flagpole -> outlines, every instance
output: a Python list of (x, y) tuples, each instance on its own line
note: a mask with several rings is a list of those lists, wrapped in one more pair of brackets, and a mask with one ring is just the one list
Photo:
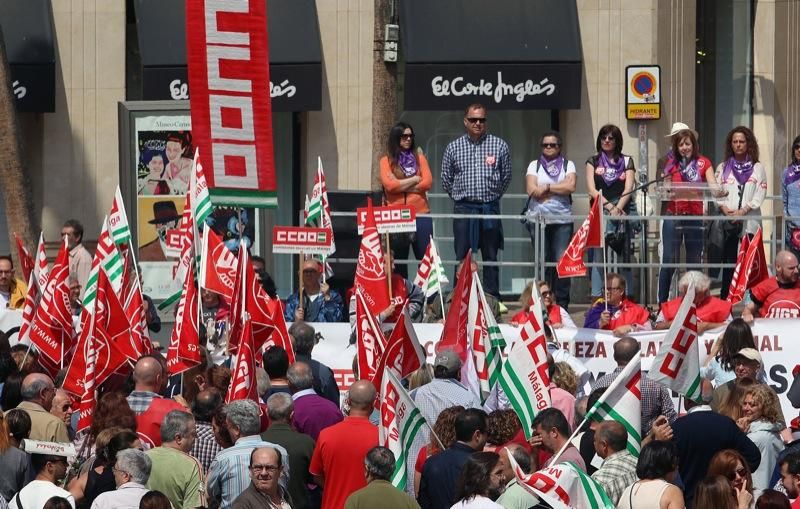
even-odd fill
[(550, 465), (554, 465), (566, 449), (571, 443), (572, 440), (577, 436), (584, 424), (588, 422), (588, 420), (585, 416), (581, 423), (575, 429), (575, 430), (566, 441), (559, 451), (550, 459)]
[(390, 259), (391, 253), (389, 233), (385, 234), (386, 245), (385, 268), (387, 276), (388, 291), (391, 299), (392, 291), (392, 272), (391, 267), (392, 263), (392, 259)]
[[(600, 240), (603, 262), (603, 287), (607, 286), (607, 252), (605, 242), (605, 230), (604, 207), (604, 197), (601, 190), (598, 196), (600, 203), (599, 209), (600, 215)], [(608, 311), (608, 300), (607, 295), (603, 295), (605, 307), (605, 311)]]

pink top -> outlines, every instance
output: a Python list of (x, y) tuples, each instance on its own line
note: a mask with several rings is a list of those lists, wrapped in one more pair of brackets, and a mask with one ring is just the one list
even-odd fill
[(552, 407), (561, 411), (564, 415), (569, 425), (570, 430), (574, 430), (574, 416), (576, 399), (573, 395), (551, 383), (549, 386)]

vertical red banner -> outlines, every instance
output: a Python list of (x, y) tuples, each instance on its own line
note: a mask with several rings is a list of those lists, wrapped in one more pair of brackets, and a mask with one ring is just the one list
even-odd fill
[(266, 1), (262, 0), (186, 0), (188, 74), (191, 91), (190, 101), (193, 139), (203, 154), (205, 174), (214, 205), (277, 207), (276, 183), (273, 144), (269, 68)]

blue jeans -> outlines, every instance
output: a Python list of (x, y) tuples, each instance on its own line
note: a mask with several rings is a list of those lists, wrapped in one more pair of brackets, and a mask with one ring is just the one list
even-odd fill
[[(662, 257), (662, 263), (677, 263), (680, 259), (680, 249), (682, 242), (685, 247), (685, 260), (688, 270), (693, 270), (692, 264), (699, 264), (702, 260), (705, 232), (702, 221), (692, 220), (677, 220), (664, 220), (661, 231), (663, 252)], [(658, 287), (658, 301), (660, 305), (669, 299), (670, 288), (675, 268), (660, 268)]]
[[(562, 257), (572, 237), (574, 228), (573, 223), (566, 223), (562, 224), (545, 224), (544, 246), (545, 262), (558, 262)], [(557, 304), (567, 310), (568, 310), (570, 302), (571, 278), (558, 278), (556, 267), (547, 267), (545, 271), (545, 280), (554, 293)], [(534, 250), (536, 253), (536, 240), (532, 235), (531, 239)]]
[[(480, 249), (483, 261), (497, 261), (498, 251), (503, 248), (503, 231), (500, 219), (453, 219), (454, 250), (457, 260), (461, 261), (472, 247)], [(454, 203), (454, 214), (499, 214), (499, 201), (488, 203), (480, 203), (461, 201)], [(485, 292), (499, 298), (499, 266), (483, 266), (483, 283)], [(472, 255), (475, 256), (475, 248)]]
[[(422, 260), (427, 249), (433, 231), (432, 218), (428, 217), (417, 217), (416, 222), (416, 232), (412, 233), (398, 233), (390, 235), (391, 249), (396, 260), (406, 260), (409, 255), (409, 251), (412, 249), (416, 260)], [(408, 280), (408, 265), (398, 263), (394, 270)]]

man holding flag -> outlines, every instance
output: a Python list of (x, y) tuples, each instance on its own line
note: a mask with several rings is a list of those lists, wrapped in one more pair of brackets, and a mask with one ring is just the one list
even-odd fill
[(763, 281), (751, 289), (751, 302), (747, 303), (741, 317), (751, 324), (755, 316), (766, 318), (795, 318), (800, 317), (800, 286), (797, 257), (790, 251), (784, 250), (778, 252), (775, 258), (775, 276)]
[[(303, 285), (301, 290), (292, 294), (287, 298), (284, 313), (284, 320), (291, 322), (299, 321), (316, 322), (341, 322), (343, 318), (343, 301), (341, 295), (335, 290), (331, 289), (327, 283), (322, 281), (321, 271), (322, 267), (320, 262), (309, 258), (302, 263), (302, 279)], [(300, 301), (302, 294), (302, 304)]]
[(615, 335), (620, 336), (637, 331), (651, 329), (649, 312), (643, 307), (628, 299), (626, 293), (626, 279), (616, 273), (609, 273), (606, 278), (606, 285), (605, 289), (606, 299), (598, 299), (587, 312), (584, 327), (598, 329), (611, 330)]

